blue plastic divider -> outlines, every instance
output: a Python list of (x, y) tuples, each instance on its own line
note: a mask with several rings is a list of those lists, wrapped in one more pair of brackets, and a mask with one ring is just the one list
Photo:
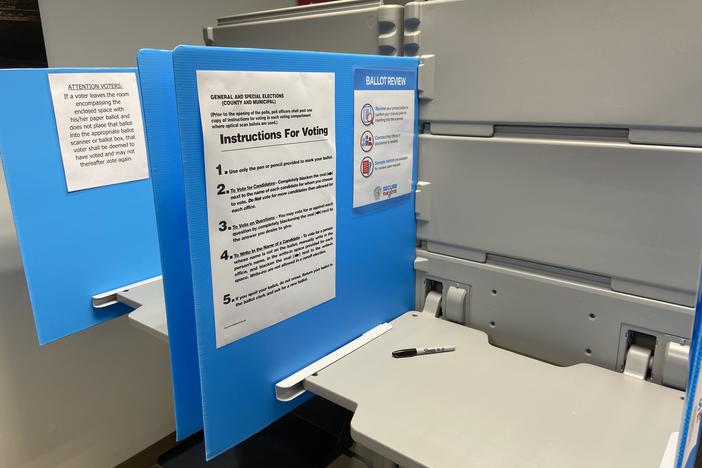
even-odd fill
[(702, 365), (702, 279), (701, 279), (696, 306), (694, 322), (690, 347), (688, 376), (684, 410), (679, 438), (676, 468), (693, 468), (697, 457), (699, 442), (699, 433), (702, 422), (702, 380), (700, 380), (700, 372)]
[[(302, 402), (304, 397), (289, 403), (277, 402), (274, 392), (274, 384), (380, 323), (388, 321), (412, 308), (414, 303), (415, 216), (413, 196), (399, 198), (368, 212), (358, 213), (352, 209), (353, 168), (353, 85), (354, 69), (359, 67), (409, 70), (416, 72), (419, 61), (415, 58), (205, 47), (179, 46), (173, 54), (194, 291), (198, 345), (203, 402), (203, 416), (207, 457), (216, 456), (260, 430)], [(249, 336), (217, 349), (215, 336), (202, 137), (195, 70), (225, 70), (335, 72), (337, 226), (336, 251), (336, 297), (311, 309)]]
[(178, 126), (172, 58), (172, 51), (154, 50), (141, 50), (137, 56), (138, 71), (150, 170), (157, 220), (167, 318), (174, 399), (177, 439), (183, 439), (202, 428), (202, 410), (195, 325), (195, 318), (185, 204), (183, 174), (178, 135)]
[(98, 309), (92, 307), (91, 296), (118, 288), (161, 274), (151, 181), (147, 179), (93, 188), (68, 193), (67, 189), (48, 79), (48, 74), (63, 73), (136, 72), (133, 68), (114, 69), (33, 69), (0, 71), (0, 150), (39, 342), (45, 344), (126, 313), (131, 309), (120, 304)]

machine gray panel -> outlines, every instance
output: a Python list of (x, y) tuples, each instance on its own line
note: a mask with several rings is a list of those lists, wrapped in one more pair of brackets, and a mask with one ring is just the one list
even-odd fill
[[(417, 309), (422, 310), (426, 279), (443, 283), (444, 291), (450, 284), (469, 288), (466, 325), (486, 332), (492, 344), (562, 366), (587, 363), (619, 371), (624, 361), (623, 330), (651, 330), (658, 340), (654, 355), (654, 374), (652, 380), (659, 382), (662, 376), (655, 373), (661, 371), (669, 335), (689, 339), (694, 315), (694, 308), (676, 305), (615, 292), (603, 286), (503, 264), (479, 263), (424, 251), (418, 250), (415, 265), (417, 273)], [(662, 366), (655, 365), (658, 358)]]
[(417, 237), (428, 242), (430, 250), (450, 254), (457, 249), (484, 252), (601, 275), (612, 279), (612, 287), (623, 291), (685, 305), (693, 305), (697, 288), (702, 249), (702, 149), (654, 146), (612, 142), (578, 141), (498, 137), (488, 138), (421, 135), (419, 139), (419, 180), (430, 183), (430, 197), (424, 201), (427, 221), (417, 220)]
[(288, 8), (235, 16), (219, 19), (217, 26), (205, 28), (205, 42), (209, 45), (223, 46), (267, 48), (293, 50), (306, 50), (368, 54), (402, 55), (403, 7), (399, 5), (386, 5), (381, 1), (362, 1), (355, 0)]
[[(660, 143), (679, 140), (675, 130), (682, 131), (679, 144), (701, 146), (702, 135), (684, 131), (702, 129), (702, 94), (698, 91), (702, 78), (702, 42), (702, 3), (697, 0), (599, 0), (577, 1), (549, 0), (467, 0), (461, 1), (436, 0), (408, 3), (405, 12), (405, 55), (434, 55), (433, 99), (422, 101), (419, 116), (424, 121), (451, 123), (598, 126), (632, 128), (647, 130), (631, 134), (635, 141)], [(450, 133), (471, 134), (469, 128), (466, 133), (454, 126)], [(658, 137), (650, 130), (669, 129)]]
[[(679, 429), (684, 393), (586, 364), (563, 368), (557, 367), (491, 346), (486, 341), (483, 333), (423, 314), (410, 312), (393, 320), (391, 330), (305, 380), (306, 389), (355, 411), (351, 424), (351, 434), (354, 440), (405, 468), (658, 468), (670, 435)], [(457, 346), (454, 352), (404, 359), (392, 358), (391, 351), (410, 346), (432, 346), (443, 343)]]

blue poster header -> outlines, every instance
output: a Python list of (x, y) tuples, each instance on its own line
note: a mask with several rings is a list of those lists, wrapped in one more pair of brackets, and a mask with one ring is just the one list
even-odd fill
[(415, 90), (417, 86), (417, 75), (416, 70), (384, 69), (365, 69), (359, 68), (354, 71), (354, 90)]

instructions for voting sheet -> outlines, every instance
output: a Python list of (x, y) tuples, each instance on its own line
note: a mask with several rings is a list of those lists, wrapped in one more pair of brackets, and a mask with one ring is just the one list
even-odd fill
[(69, 192), (107, 185), (149, 178), (141, 109), (135, 72), (118, 73), (60, 73), (48, 75), (67, 187)]
[(197, 82), (203, 137), (211, 267), (217, 348), (221, 347), (331, 299), (335, 297), (336, 229), (336, 153), (333, 73), (210, 71), (197, 70)]

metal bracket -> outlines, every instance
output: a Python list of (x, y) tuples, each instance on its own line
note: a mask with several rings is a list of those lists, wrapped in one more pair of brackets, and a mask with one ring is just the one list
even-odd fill
[(92, 296), (92, 304), (94, 308), (102, 308), (122, 302), (119, 298), (120, 294), (150, 283), (158, 281), (162, 281), (162, 275), (154, 277), (118, 288), (101, 293)]
[(347, 355), (380, 336), (390, 330), (393, 326), (389, 323), (383, 323), (369, 330), (357, 338), (348, 343), (279, 382), (275, 386), (276, 398), (280, 401), (290, 401), (304, 393), (304, 380)]
[(94, 308), (102, 308), (119, 303), (124, 304), (134, 309), (128, 316), (132, 324), (155, 337), (168, 342), (168, 336), (162, 276), (157, 276), (146, 280), (124, 286), (120, 288), (92, 296), (92, 303)]

